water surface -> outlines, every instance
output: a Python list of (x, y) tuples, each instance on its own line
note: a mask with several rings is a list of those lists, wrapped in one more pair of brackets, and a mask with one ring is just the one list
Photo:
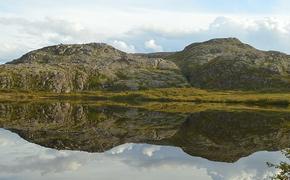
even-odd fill
[(70, 102), (29, 102), (21, 103), (17, 102), (11, 103), (6, 102), (0, 104), (0, 167), (0, 179), (131, 179), (135, 178), (142, 179), (255, 179), (269, 179), (273, 173), (277, 173), (275, 169), (267, 167), (267, 162), (276, 163), (283, 161), (289, 161), (281, 151), (290, 147), (290, 132), (288, 127), (290, 120), (290, 114), (285, 110), (278, 111), (242, 109), (238, 110), (209, 108), (204, 110), (192, 110), (192, 112), (175, 112), (171, 110), (146, 108), (128, 106), (104, 105)]

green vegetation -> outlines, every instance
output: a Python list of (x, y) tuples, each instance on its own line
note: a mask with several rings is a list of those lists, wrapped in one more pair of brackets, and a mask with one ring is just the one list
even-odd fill
[[(277, 169), (278, 171), (278, 173), (270, 178), (272, 178), (272, 180), (289, 180), (290, 176), (290, 164), (286, 162), (281, 162), (277, 165), (271, 163), (267, 163), (269, 167), (273, 167)], [(289, 160), (290, 158), (290, 149), (286, 149), (288, 150), (284, 150), (283, 153)]]
[(118, 102), (184, 102), (207, 103), (215, 103), (238, 104), (265, 106), (269, 105), (276, 106), (287, 107), (290, 103), (290, 93), (276, 92), (267, 93), (263, 92), (243, 91), (210, 91), (193, 88), (166, 88), (162, 89), (145, 90), (133, 91), (99, 91), (89, 92), (67, 93), (61, 93), (61, 94), (45, 92), (20, 91), (14, 90), (0, 90), (0, 100), (11, 101), (18, 100), (41, 99), (51, 99), (68, 100), (72, 99), (87, 100), (95, 101), (96, 100), (108, 100)]
[(52, 46), (30, 52), (20, 58), (0, 67), (0, 100), (4, 101), (38, 99), (69, 99), (93, 100), (107, 100), (117, 102), (181, 102), (238, 104), (264, 106), (270, 105), (275, 106), (288, 107), (290, 100), (289, 90), (290, 86), (289, 74), (290, 60), (289, 56), (278, 52), (266, 52), (258, 50), (233, 38), (215, 39), (205, 42), (191, 44), (182, 51), (173, 53), (139, 54), (127, 54), (108, 45), (95, 43), (74, 45), (62, 45)]

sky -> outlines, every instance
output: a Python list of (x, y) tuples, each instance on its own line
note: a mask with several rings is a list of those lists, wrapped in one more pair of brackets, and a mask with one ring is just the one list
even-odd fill
[(100, 42), (107, 43), (121, 50), (132, 53), (139, 52), (180, 51), (188, 44), (204, 41), (214, 38), (236, 37), (242, 41), (262, 50), (276, 50), (290, 54), (290, 0), (284, 0), (80, 0), (5, 0), (0, 0), (0, 63), (4, 63), (19, 57), (29, 51), (50, 45), (79, 43)]

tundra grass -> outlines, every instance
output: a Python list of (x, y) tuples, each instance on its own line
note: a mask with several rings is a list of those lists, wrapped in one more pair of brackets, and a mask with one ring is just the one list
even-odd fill
[(24, 91), (4, 90), (0, 90), (0, 101), (19, 101), (35, 99), (56, 99), (61, 100), (78, 99), (95, 101), (100, 100), (107, 100), (119, 102), (185, 102), (208, 103), (225, 103), (257, 105), (263, 105), (288, 106), (290, 103), (290, 93), (284, 92), (265, 92), (243, 91), (211, 91), (193, 88), (166, 88), (162, 89), (143, 90), (135, 91), (121, 91), (117, 92), (113, 91), (103, 91), (85, 92), (63, 93), (36, 92)]

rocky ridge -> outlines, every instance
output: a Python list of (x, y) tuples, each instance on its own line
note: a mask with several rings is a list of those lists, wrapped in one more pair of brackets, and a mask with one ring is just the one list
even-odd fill
[(164, 58), (174, 62), (179, 66), (184, 75), (192, 86), (208, 89), (245, 90), (279, 89), (290, 89), (290, 78), (289, 74), (290, 70), (290, 56), (283, 53), (272, 51), (264, 51), (258, 50), (247, 44), (245, 44), (235, 38), (227, 38), (225, 39), (215, 39), (200, 43), (195, 43), (188, 46), (182, 51), (166, 57)]
[(4, 65), (0, 65), (0, 89), (13, 89), (35, 91), (72, 92), (102, 90), (133, 90), (157, 88), (182, 87), (194, 87), (208, 89), (231, 90), (290, 90), (290, 56), (283, 53), (272, 51), (264, 51), (258, 50), (247, 44), (245, 44), (235, 38), (224, 38), (222, 39), (215, 39), (199, 43), (193, 43), (180, 52), (165, 52), (145, 54), (128, 54), (105, 44), (97, 43), (70, 45), (60, 45), (47, 47), (27, 53), (23, 56)]
[(5, 89), (14, 89), (42, 91), (62, 92), (81, 91), (98, 90), (102, 89), (109, 90), (133, 90), (162, 87), (184, 87), (189, 85), (186, 80), (182, 75), (177, 66), (172, 62), (159, 58), (148, 58), (125, 53), (105, 44), (91, 43), (92, 44), (72, 45), (60, 45), (47, 47), (39, 50), (33, 51), (25, 55), (20, 58), (0, 66), (0, 88)]

